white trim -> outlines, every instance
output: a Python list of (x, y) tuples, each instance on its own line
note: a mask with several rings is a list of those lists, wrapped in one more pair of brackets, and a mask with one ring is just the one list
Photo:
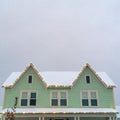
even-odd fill
[[(37, 107), (38, 103), (37, 105), (38, 101), (37, 103), (38, 95), (38, 90), (22, 90), (21, 89), (20, 94), (19, 107), (25, 108), (28, 107), (33, 107), (31, 108)], [(28, 96), (27, 94), (27, 101), (28, 99), (27, 106), (21, 106), (22, 93), (24, 92), (27, 92)], [(37, 93), (36, 94), (36, 105), (35, 106), (31, 106), (30, 103), (30, 94), (33, 92)]]
[[(51, 90), (50, 93), (50, 107), (67, 107), (68, 105), (68, 91), (66, 90)], [(65, 106), (61, 106), (60, 103), (61, 97), (60, 99), (61, 92), (65, 92), (66, 94), (67, 105)], [(53, 92), (57, 92), (58, 104), (58, 106), (52, 106), (52, 94)]]
[[(95, 108), (99, 106), (98, 91), (96, 90), (80, 90), (80, 95), (81, 107), (94, 107), (92, 108), (96, 107)], [(82, 92), (87, 92), (88, 96), (88, 106), (83, 106), (82, 103)], [(97, 105), (98, 106), (92, 106), (91, 103), (91, 92), (95, 92), (96, 93)]]

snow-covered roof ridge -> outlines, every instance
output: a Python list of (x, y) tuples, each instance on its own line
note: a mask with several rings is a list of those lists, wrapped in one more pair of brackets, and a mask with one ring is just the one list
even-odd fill
[(81, 76), (81, 75), (86, 68), (86, 67), (90, 67), (89, 68), (96, 76), (101, 82), (105, 87), (115, 87), (115, 84), (114, 83), (108, 76), (105, 72), (95, 72), (88, 63), (86, 64), (80, 72), (76, 71), (53, 71), (39, 72), (32, 63), (30, 63), (23, 72), (13, 72), (4, 83), (3, 86), (4, 87), (11, 87), (15, 85), (16, 83), (29, 68), (30, 67), (34, 68), (33, 69), (40, 79), (44, 84), (47, 87), (57, 86), (62, 87), (62, 86), (67, 87), (73, 87), (76, 83), (76, 82)]

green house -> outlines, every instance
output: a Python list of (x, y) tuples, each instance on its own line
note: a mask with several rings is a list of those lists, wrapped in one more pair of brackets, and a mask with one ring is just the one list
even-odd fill
[(3, 120), (5, 119), (8, 112), (14, 113), (15, 119), (16, 120), (116, 120), (116, 116), (117, 112), (115, 108), (114, 96), (113, 89), (115, 85), (111, 79), (109, 78), (105, 72), (95, 72), (92, 67), (88, 64), (86, 64), (80, 72), (64, 71), (55, 71), (43, 72), (39, 72), (32, 63), (27, 66), (23, 72), (13, 72), (4, 83), (2, 87), (4, 87), (5, 90), (3, 107), (2, 112), (2, 116)]

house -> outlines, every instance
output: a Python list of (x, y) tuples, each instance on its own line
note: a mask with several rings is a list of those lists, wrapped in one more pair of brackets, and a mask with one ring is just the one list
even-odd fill
[(39, 72), (31, 62), (25, 69), (23, 72), (13, 72), (4, 83), (2, 87), (4, 87), (5, 91), (3, 107), (2, 114), (3, 119), (5, 119), (7, 111), (8, 112), (13, 112), (15, 116), (15, 120), (116, 120), (116, 117), (117, 111), (115, 108), (114, 95), (113, 90), (115, 86), (115, 85), (111, 79), (109, 78), (105, 72), (95, 72), (92, 67), (88, 64), (85, 65), (80, 72), (63, 72), (59, 71), (47, 72)]

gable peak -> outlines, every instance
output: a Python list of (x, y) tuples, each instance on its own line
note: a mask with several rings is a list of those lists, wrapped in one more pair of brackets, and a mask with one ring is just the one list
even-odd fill
[(83, 66), (88, 67), (90, 67), (90, 65), (91, 64), (87, 63)]
[(29, 68), (30, 66), (34, 67), (34, 64), (33, 63), (29, 63), (28, 66)]

